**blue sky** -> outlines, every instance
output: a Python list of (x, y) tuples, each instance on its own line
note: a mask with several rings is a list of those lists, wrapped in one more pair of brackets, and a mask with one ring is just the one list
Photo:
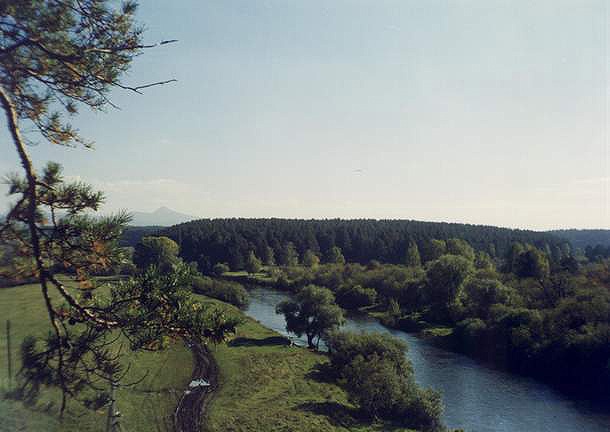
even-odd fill
[[(73, 121), (85, 136), (96, 141), (95, 151), (54, 147), (44, 142), (30, 149), (36, 161), (56, 160), (64, 165), (66, 174), (92, 183), (107, 193), (106, 213), (122, 208), (148, 212), (162, 205), (200, 217), (286, 217), (399, 218), (476, 223), (526, 228), (589, 227), (610, 228), (610, 177), (608, 147), (608, 25), (610, 18), (606, 1), (382, 1), (245, 1), (145, 1), (141, 1), (138, 17), (148, 29), (145, 40), (180, 39), (178, 43), (150, 50), (136, 60), (125, 82), (130, 84), (177, 78), (177, 83), (147, 90), (142, 97), (116, 90), (111, 97), (122, 109), (94, 114), (85, 111)], [(15, 170), (18, 164), (6, 132), (0, 136), (0, 172)]]

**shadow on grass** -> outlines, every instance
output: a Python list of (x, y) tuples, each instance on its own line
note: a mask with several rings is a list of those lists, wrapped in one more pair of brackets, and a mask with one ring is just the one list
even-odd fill
[(281, 336), (272, 336), (263, 339), (259, 339), (243, 337), (239, 337), (231, 341), (228, 345), (233, 347), (248, 346), (286, 346), (290, 345), (290, 341), (286, 338)]
[(310, 370), (306, 375), (306, 378), (322, 383), (335, 383), (337, 378), (336, 374), (330, 363), (326, 362), (320, 362), (313, 366)]
[(298, 405), (297, 408), (304, 411), (319, 415), (322, 415), (328, 418), (329, 422), (335, 426), (346, 427), (352, 427), (361, 424), (366, 420), (362, 418), (360, 411), (356, 408), (351, 407), (332, 401), (326, 401), (324, 402), (308, 402)]

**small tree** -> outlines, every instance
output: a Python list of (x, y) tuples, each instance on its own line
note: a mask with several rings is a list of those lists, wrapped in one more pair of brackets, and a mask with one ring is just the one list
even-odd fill
[(179, 250), (178, 244), (171, 239), (163, 236), (157, 237), (150, 237), (141, 238), (143, 239), (134, 247), (133, 262), (139, 269), (144, 270), (153, 265), (157, 266), (162, 272), (167, 272), (180, 261), (178, 256)]
[(412, 267), (421, 267), (421, 259), (418, 247), (414, 241), (410, 241), (407, 250), (406, 265)]
[(247, 272), (251, 274), (258, 273), (261, 271), (262, 265), (261, 261), (257, 258), (254, 252), (255, 251), (250, 251), (250, 252), (247, 259), (245, 268)]
[(338, 327), (344, 323), (344, 317), (342, 309), (335, 302), (334, 294), (328, 289), (312, 285), (308, 285), (300, 290), (292, 300), (287, 300), (280, 303), (276, 309), (276, 313), (283, 314), (286, 320), (286, 327), (287, 331), (294, 333), (298, 336), (306, 335), (309, 348), (318, 348), (321, 337), (330, 331)]
[(302, 263), (306, 266), (312, 268), (318, 266), (320, 262), (320, 261), (319, 257), (312, 251), (313, 250), (307, 249), (303, 255)]
[(345, 264), (346, 261), (342, 253), (342, 250), (337, 246), (332, 246), (328, 251), (326, 255), (326, 262), (332, 264)]
[(276, 264), (275, 259), (275, 254), (273, 249), (269, 246), (265, 246), (262, 257), (263, 261), (266, 266), (272, 266)]
[(292, 267), (293, 266), (297, 266), (299, 262), (298, 259), (298, 253), (293, 243), (288, 241), (282, 248), (279, 259), (279, 263), (284, 266)]
[(216, 263), (213, 267), (212, 272), (214, 276), (221, 276), (225, 273), (230, 271), (228, 264), (218, 262), (220, 263)]

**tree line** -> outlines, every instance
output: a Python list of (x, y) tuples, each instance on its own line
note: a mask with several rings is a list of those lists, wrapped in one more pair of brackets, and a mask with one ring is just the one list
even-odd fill
[(308, 250), (324, 262), (334, 262), (334, 247), (338, 247), (346, 261), (365, 264), (374, 259), (386, 263), (403, 264), (407, 258), (409, 245), (413, 243), (417, 245), (423, 261), (428, 261), (435, 258), (439, 246), (431, 243), (433, 239), (446, 241), (452, 238), (459, 238), (466, 241), (478, 251), (484, 251), (494, 259), (501, 259), (514, 242), (530, 244), (545, 251), (556, 261), (570, 253), (570, 245), (565, 239), (547, 233), (468, 224), (425, 222), (406, 220), (339, 220), (257, 219), (204, 219), (185, 223), (161, 230), (160, 234), (173, 239), (180, 247), (182, 257), (189, 262), (196, 262), (202, 272), (209, 273), (217, 262), (226, 263), (233, 270), (241, 270), (245, 268), (249, 255), (252, 251), (264, 264), (294, 265), (307, 259)]

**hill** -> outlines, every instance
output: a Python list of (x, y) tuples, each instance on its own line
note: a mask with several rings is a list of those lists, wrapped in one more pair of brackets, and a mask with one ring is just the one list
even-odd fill
[(588, 246), (594, 247), (595, 245), (610, 246), (610, 230), (600, 229), (565, 229), (563, 230), (559, 230), (549, 231), (549, 233), (568, 240), (574, 247), (584, 249)]

